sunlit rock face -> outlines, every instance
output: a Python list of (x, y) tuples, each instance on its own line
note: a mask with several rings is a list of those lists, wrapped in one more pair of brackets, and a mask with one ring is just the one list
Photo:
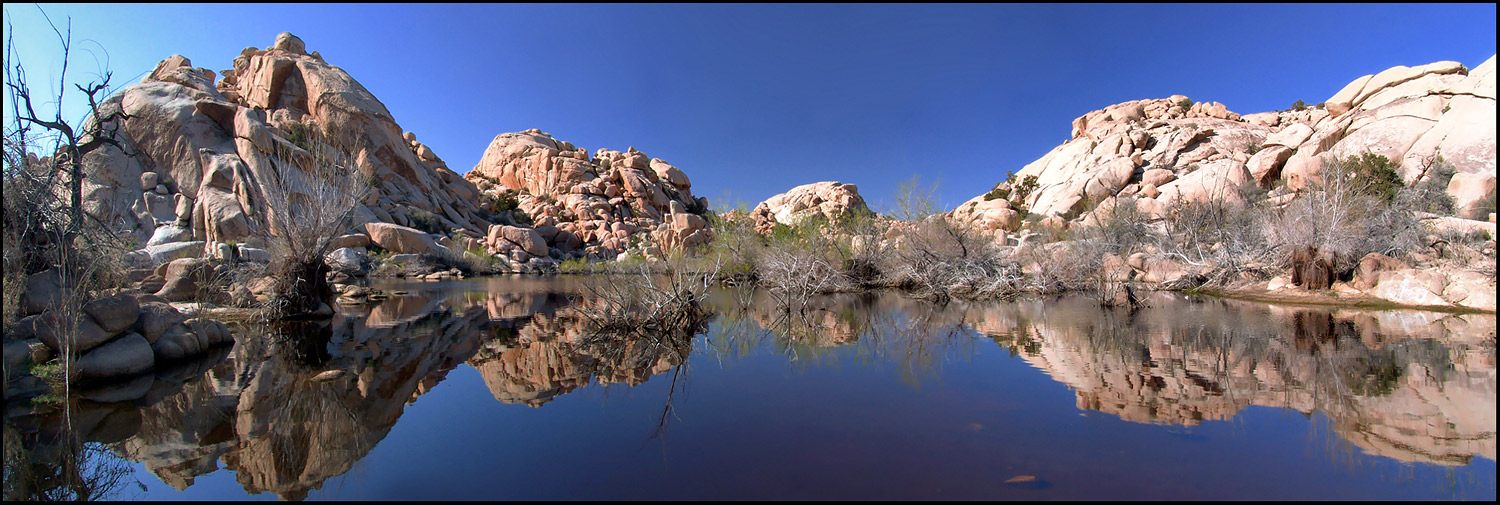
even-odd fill
[[(643, 235), (666, 247), (688, 247), (707, 243), (710, 237), (705, 218), (707, 199), (692, 196), (690, 180), (681, 169), (631, 148), (624, 152), (601, 148), (591, 155), (584, 149), (535, 129), (497, 135), (487, 148), (478, 164), (464, 177), (488, 194), (495, 195), (507, 191), (514, 191), (521, 210), (531, 217), (539, 230), (553, 225), (563, 238), (543, 237), (554, 247), (584, 251), (588, 256), (611, 258), (628, 247), (632, 236)], [(494, 253), (507, 253), (512, 246), (492, 239), (487, 245)]]
[[(307, 178), (305, 167), (282, 160), (306, 157), (304, 132), (321, 132), (324, 139), (347, 151), (355, 166), (346, 176), (360, 178), (372, 191), (354, 210), (355, 226), (371, 221), (413, 226), (411, 212), (430, 212), (445, 228), (482, 236), (490, 224), (478, 205), (478, 188), (448, 168), (432, 150), (401, 129), (385, 106), (347, 72), (326, 62), (317, 52), (307, 53), (300, 39), (284, 32), (269, 49), (247, 48), (234, 60), (234, 68), (218, 72), (193, 67), (188, 59), (175, 55), (163, 61), (138, 84), (128, 86), (102, 103), (101, 115), (123, 112), (126, 117), (117, 121), (120, 145), (97, 149), (85, 157), (87, 210), (105, 223), (119, 226), (143, 247), (159, 227), (182, 225), (192, 231), (185, 239), (215, 242), (252, 242), (267, 232), (266, 215), (280, 210), (267, 207), (264, 184), (273, 180), (299, 181)], [(294, 193), (313, 194), (309, 186), (288, 182)]]
[[(976, 329), (1076, 391), (1079, 409), (1105, 412), (1133, 422), (1195, 425), (1205, 421), (1230, 419), (1248, 405), (1291, 408), (1306, 413), (1321, 412), (1329, 416), (1340, 436), (1364, 450), (1401, 460), (1465, 465), (1473, 455), (1495, 458), (1495, 376), (1492, 315), (1457, 315), (1415, 311), (1333, 312), (1220, 301), (1192, 305), (1189, 311), (1175, 303), (1170, 310), (1143, 309), (1135, 313), (1100, 311), (1088, 299), (1049, 303), (1044, 316), (1040, 303), (1022, 303), (1004, 310), (988, 309), (971, 317)], [(1184, 331), (1184, 326), (1199, 326), (1201, 331)]]
[(833, 223), (854, 213), (869, 213), (869, 209), (855, 185), (842, 183), (835, 181), (825, 181), (797, 186), (783, 193), (777, 194), (758, 204), (750, 213), (755, 222), (756, 229), (764, 232), (769, 230), (775, 224), (794, 226), (811, 217), (820, 217)]
[[(1011, 221), (998, 208), (1026, 208), (1032, 213), (1076, 219), (1087, 209), (1111, 205), (1114, 200), (1131, 198), (1138, 209), (1157, 218), (1174, 199), (1242, 201), (1237, 188), (1249, 181), (1269, 190), (1282, 185), (1292, 193), (1315, 183), (1326, 160), (1374, 152), (1400, 164), (1400, 174), (1408, 184), (1419, 178), (1438, 155), (1453, 165), (1458, 173), (1448, 188), (1461, 218), (1487, 220), (1484, 198), (1493, 198), (1496, 167), (1495, 57), (1470, 70), (1451, 60), (1413, 67), (1400, 66), (1356, 79), (1322, 104), (1300, 109), (1240, 115), (1215, 102), (1195, 102), (1183, 96), (1125, 102), (1087, 113), (1073, 121), (1070, 139), (1021, 169), (1002, 186), (1005, 205), (981, 195), (960, 206), (954, 217), (982, 221), (988, 231), (1007, 227)], [(1036, 187), (1031, 192), (1016, 191), (1019, 184), (1034, 176)]]

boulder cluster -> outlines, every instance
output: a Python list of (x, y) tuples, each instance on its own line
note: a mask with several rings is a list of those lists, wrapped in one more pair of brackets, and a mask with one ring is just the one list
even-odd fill
[(383, 104), (343, 70), (326, 63), (318, 53), (307, 53), (301, 40), (284, 32), (269, 49), (246, 48), (217, 82), (212, 70), (193, 67), (188, 59), (175, 55), (159, 63), (148, 76), (104, 101), (100, 117), (124, 113), (112, 126), (118, 143), (85, 155), (87, 212), (105, 223), (117, 224), (140, 249), (129, 257), (138, 277), (178, 257), (232, 257), (266, 260), (265, 235), (270, 232), (267, 217), (282, 210), (268, 206), (266, 183), (284, 180), (293, 198), (314, 196), (303, 164), (287, 161), (306, 158), (320, 148), (309, 136), (317, 135), (346, 152), (354, 167), (347, 177), (356, 177), (371, 190), (354, 210), (354, 227), (373, 222), (412, 227), (422, 217), (441, 226), (440, 235), (459, 231), (480, 236), (489, 228), (488, 214), (477, 205), (478, 190), (408, 132), (404, 134)]
[[(1471, 71), (1456, 62), (1440, 62), (1414, 67), (1399, 66), (1355, 80), (1322, 104), (1242, 116), (1217, 103), (1196, 103), (1184, 96), (1126, 102), (1086, 114), (1073, 121), (1071, 139), (1020, 170), (990, 193), (973, 198), (959, 207), (952, 215), (986, 230), (1016, 232), (1027, 213), (1076, 221), (1086, 209), (1111, 205), (1111, 201), (1132, 196), (1139, 211), (1160, 219), (1174, 200), (1242, 200), (1238, 188), (1251, 181), (1285, 200), (1317, 180), (1325, 162), (1373, 152), (1400, 164), (1400, 175), (1408, 184), (1420, 179), (1439, 156), (1457, 170), (1446, 190), (1454, 199), (1459, 217), (1478, 220), (1492, 219), (1485, 199), (1493, 199), (1495, 184), (1495, 61), (1493, 57)], [(1029, 191), (1018, 190), (1029, 178), (1035, 187)]]
[(557, 140), (536, 129), (495, 136), (478, 164), (464, 176), (493, 199), (515, 198), (519, 209), (533, 221), (533, 230), (524, 230), (512, 225), (491, 225), (482, 242), (491, 253), (522, 261), (530, 257), (573, 257), (612, 258), (630, 248), (632, 240), (660, 248), (679, 248), (706, 244), (711, 238), (705, 218), (707, 199), (691, 195), (691, 182), (681, 169), (631, 148), (624, 152), (601, 148), (592, 155), (566, 141)]
[[(13, 375), (5, 380), (39, 380), (26, 374), (30, 365), (46, 363), (65, 352), (71, 352), (76, 357), (66, 379), (70, 381), (92, 381), (137, 375), (152, 370), (157, 364), (188, 359), (203, 353), (216, 346), (232, 342), (233, 338), (225, 324), (210, 319), (190, 317), (174, 308), (167, 299), (155, 295), (122, 293), (93, 299), (82, 305), (82, 314), (66, 313), (63, 301), (68, 292), (54, 269), (28, 276), (20, 302), (24, 315), (13, 334), (7, 336), (4, 353), (8, 372)], [(23, 386), (19, 388), (6, 388), (6, 395), (21, 394), (32, 389)]]
[(855, 213), (870, 213), (869, 209), (854, 184), (846, 184), (835, 181), (824, 181), (795, 187), (784, 193), (778, 194), (758, 204), (750, 213), (756, 230), (761, 233), (768, 233), (777, 224), (792, 226), (802, 223), (806, 219), (817, 216), (833, 222)]

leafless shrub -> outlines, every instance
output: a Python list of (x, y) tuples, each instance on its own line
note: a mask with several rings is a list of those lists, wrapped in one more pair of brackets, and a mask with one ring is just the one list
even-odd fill
[(354, 213), (370, 190), (365, 178), (355, 166), (349, 150), (354, 143), (348, 139), (332, 137), (316, 128), (305, 128), (302, 140), (307, 149), (278, 139), (274, 159), (275, 175), (260, 183), (264, 189), (269, 250), (273, 259), (268, 270), (275, 281), (272, 299), (267, 308), (273, 315), (282, 317), (325, 312), (334, 294), (326, 279), (329, 269), (324, 259), (332, 241), (347, 228)]
[(850, 284), (831, 263), (811, 251), (803, 250), (773, 250), (762, 256), (759, 266), (759, 283), (767, 289), (778, 307), (801, 310), (805, 308), (807, 300), (818, 294), (851, 289)]
[(665, 274), (654, 274), (643, 266), (638, 275), (621, 278), (613, 276), (588, 285), (589, 297), (595, 304), (590, 310), (580, 311), (591, 327), (595, 335), (621, 335), (654, 336), (680, 334), (686, 332), (690, 335), (702, 330), (710, 315), (703, 303), (718, 274), (718, 268), (708, 272), (701, 272), (686, 268), (685, 260), (674, 256), (666, 261)]

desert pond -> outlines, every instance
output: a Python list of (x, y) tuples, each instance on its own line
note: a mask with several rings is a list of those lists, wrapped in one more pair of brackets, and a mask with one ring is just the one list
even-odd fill
[(592, 303), (585, 282), (610, 282), (610, 278), (530, 277), (379, 285), (402, 293), (365, 310), (348, 310), (329, 323), (275, 328), (239, 325), (234, 347), (111, 387), (80, 390), (49, 405), (7, 404), (5, 431), (5, 498), (76, 495), (120, 499), (1496, 499), (1495, 316), (1294, 307), (1157, 293), (1139, 310), (1102, 309), (1087, 296), (1021, 299), (1013, 302), (932, 304), (885, 292), (816, 299), (803, 314), (778, 310), (760, 293), (721, 288), (709, 301), (715, 317), (692, 338), (612, 339), (588, 335), (583, 323)]

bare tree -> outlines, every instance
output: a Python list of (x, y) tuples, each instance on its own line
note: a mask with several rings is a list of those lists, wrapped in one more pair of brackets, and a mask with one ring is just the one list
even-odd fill
[[(104, 114), (99, 103), (109, 90), (110, 72), (104, 72), (96, 82), (71, 85), (87, 99), (89, 115), (74, 123), (63, 119), (64, 102), (70, 82), (67, 71), (72, 48), (70, 20), (64, 33), (42, 12), (62, 45), (59, 93), (54, 97), (37, 97), (29, 82), (12, 34), (6, 41), (6, 91), (8, 108), (4, 125), (4, 318), (7, 326), (22, 314), (21, 300), (30, 274), (39, 274), (57, 287), (55, 294), (31, 293), (34, 299), (40, 297), (48, 313), (37, 321), (40, 328), (58, 335), (60, 372), (49, 381), (65, 400), (70, 392), (69, 382), (75, 377), (73, 339), (85, 315), (83, 304), (103, 290), (118, 285), (124, 246), (112, 229), (85, 211), (83, 199), (84, 156), (106, 147), (123, 148), (115, 138), (123, 114), (118, 111)], [(50, 104), (55, 110), (38, 110)], [(71, 416), (65, 416), (65, 423), (71, 425)]]

